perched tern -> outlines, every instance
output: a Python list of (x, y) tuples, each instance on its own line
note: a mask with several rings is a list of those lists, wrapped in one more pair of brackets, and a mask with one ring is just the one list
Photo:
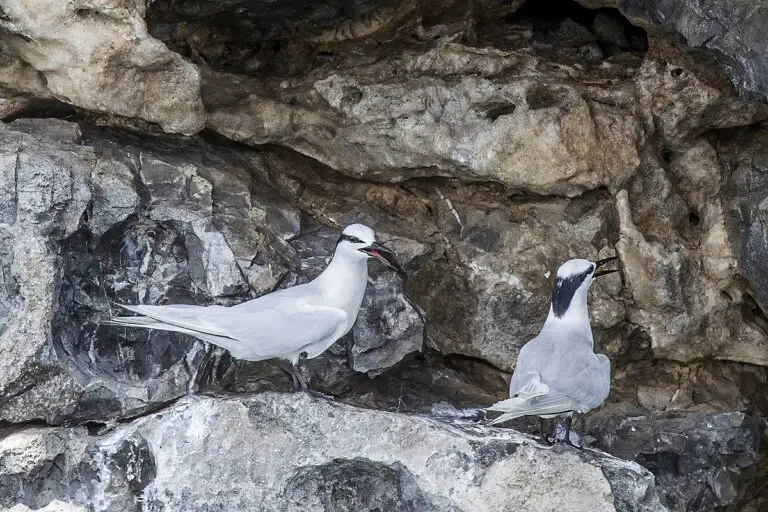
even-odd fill
[(157, 306), (145, 305), (119, 305), (124, 308), (141, 316), (117, 316), (103, 324), (171, 331), (187, 334), (228, 350), (234, 358), (252, 361), (279, 358), (290, 362), (290, 372), (296, 388), (307, 391), (307, 383), (297, 366), (301, 354), (305, 352), (307, 358), (317, 357), (352, 328), (359, 311), (368, 281), (367, 260), (374, 257), (404, 277), (405, 273), (396, 260), (394, 252), (376, 241), (374, 231), (363, 224), (352, 224), (345, 228), (337, 242), (333, 258), (324, 271), (315, 279), (305, 284), (277, 291), (231, 307), (220, 306), (170, 305)]
[(510, 384), (510, 398), (494, 404), (487, 410), (503, 412), (490, 423), (497, 424), (523, 416), (539, 415), (543, 440), (549, 442), (543, 433), (543, 419), (566, 415), (565, 442), (572, 444), (569, 437), (573, 413), (583, 414), (601, 405), (608, 395), (610, 388), (610, 361), (604, 354), (594, 354), (593, 336), (587, 306), (588, 291), (595, 278), (618, 271), (618, 269), (598, 271), (601, 266), (617, 259), (613, 257), (593, 262), (583, 259), (573, 259), (566, 262), (558, 269), (551, 293), (551, 303), (548, 316), (540, 333), (524, 345), (519, 353)]

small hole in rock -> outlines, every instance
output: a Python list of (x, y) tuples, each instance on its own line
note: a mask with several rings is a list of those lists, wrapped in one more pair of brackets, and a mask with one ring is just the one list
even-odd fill
[(93, 9), (87, 8), (81, 8), (76, 10), (74, 14), (75, 14), (76, 17), (85, 18), (93, 17), (98, 16), (99, 12)]
[(748, 322), (750, 322), (760, 328), (763, 332), (768, 333), (768, 318), (760, 307), (755, 299), (748, 293), (743, 295), (743, 302), (741, 307), (742, 317)]
[(97, 436), (102, 429), (106, 427), (106, 424), (101, 422), (90, 421), (85, 423), (86, 428), (88, 432), (88, 435), (93, 436)]
[(700, 219), (699, 215), (695, 212), (691, 211), (688, 216), (688, 219), (691, 225), (696, 226), (700, 225)]
[(661, 157), (663, 161), (667, 164), (671, 162), (673, 155), (672, 151), (666, 148), (663, 148), (661, 152)]
[(500, 103), (490, 103), (478, 106), (485, 112), (485, 117), (493, 121), (504, 115), (510, 115), (515, 112), (516, 108), (516, 104), (498, 102)]
[(680, 68), (675, 68), (670, 71), (671, 76), (675, 77), (679, 77), (682, 73), (684, 71)]

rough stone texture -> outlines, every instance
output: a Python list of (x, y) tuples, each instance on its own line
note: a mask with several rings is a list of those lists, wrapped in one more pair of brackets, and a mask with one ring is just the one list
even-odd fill
[(25, 429), (0, 439), (0, 504), (7, 507), (20, 503), (36, 509), (57, 498), (98, 511), (223, 509), (230, 510), (379, 510), (426, 511), (517, 510), (666, 511), (653, 486), (653, 476), (639, 465), (596, 452), (562, 448), (544, 448), (521, 434), (464, 423), (448, 424), (426, 418), (352, 408), (298, 394), (291, 395), (267, 393), (250, 398), (195, 397), (183, 400), (162, 413), (141, 418), (98, 437), (88, 437), (84, 429)]
[[(232, 304), (314, 277), (328, 263), (338, 232), (324, 227), (321, 245), (316, 233), (303, 236), (299, 211), (266, 184), (254, 178), (257, 159), (249, 160), (228, 149), (207, 147), (200, 142), (150, 141), (125, 136), (120, 143), (100, 132), (90, 132), (83, 138), (76, 124), (50, 120), (19, 120), (4, 128), (5, 167), (0, 215), (3, 287), (0, 329), (0, 348), (7, 363), (0, 381), (0, 418), (13, 423), (42, 419), (54, 423), (129, 417), (177, 398), (195, 386), (217, 384), (232, 366), (231, 358), (210, 366), (210, 354), (200, 341), (170, 333), (129, 330), (98, 326), (115, 309), (114, 303), (186, 302)], [(327, 387), (356, 371), (376, 374), (393, 366), (405, 356), (422, 348), (423, 320), (405, 298), (398, 282), (374, 267), (377, 286), (371, 286), (364, 301), (373, 309), (388, 305), (386, 322), (367, 312), (351, 337), (322, 366), (315, 381)], [(281, 383), (281, 375), (261, 371), (266, 378)], [(263, 371), (265, 364), (252, 364)]]
[[(96, 434), (105, 422), (126, 421), (121, 433), (151, 424), (158, 433), (172, 417), (131, 420), (191, 391), (250, 393), (288, 389), (289, 379), (273, 363), (243, 363), (186, 337), (96, 326), (115, 302), (231, 304), (310, 279), (325, 266), (341, 225), (365, 221), (396, 250), (410, 277), (403, 282), (373, 262), (364, 307), (353, 331), (321, 357), (303, 363), (314, 389), (334, 394), (338, 400), (399, 412), (428, 411), (440, 402), (467, 411), (503, 398), (519, 347), (542, 325), (553, 271), (566, 258), (620, 256), (622, 272), (596, 282), (589, 298), (597, 349), (612, 359), (612, 392), (605, 410), (621, 406), (612, 421), (589, 428), (601, 447), (641, 461), (656, 474), (671, 507), (681, 510), (762, 510), (768, 498), (758, 482), (768, 466), (742, 413), (759, 423), (768, 417), (768, 306), (765, 136), (766, 104), (734, 93), (729, 76), (744, 90), (762, 91), (761, 27), (764, 8), (743, 11), (744, 4), (617, 2), (575, 2), (359, 0), (352, 2), (244, 2), (201, 0), (136, 2), (52, 5), (18, 0), (4, 3), (0, 35), (0, 114), (13, 121), (0, 129), (0, 419), (6, 422), (85, 423)], [(426, 492), (418, 470), (404, 462), (344, 455), (342, 462), (326, 459), (296, 464), (290, 506), (312, 493), (315, 506), (364, 508), (382, 499), (394, 508), (444, 508), (438, 493)], [(103, 461), (78, 467), (84, 488), (43, 486), (44, 499), (97, 493), (129, 509), (156, 482), (152, 443), (114, 433), (96, 440), (72, 433), (71, 448), (102, 446), (107, 438), (140, 463), (144, 477)], [(615, 508), (631, 509), (645, 488), (601, 465), (613, 489)], [(197, 463), (216, 478), (230, 473), (238, 483), (249, 468), (200, 458)], [(690, 446), (651, 440), (652, 433), (689, 428), (697, 435)], [(517, 472), (515, 493), (539, 486), (532, 473)], [(700, 46), (734, 58), (724, 72), (712, 62), (713, 53), (685, 46)], [(190, 134), (204, 123), (209, 129), (192, 138), (163, 136), (158, 128)], [(554, 468), (565, 454), (555, 449), (542, 458)], [(703, 434), (693, 424), (711, 420), (717, 428)], [(58, 462), (29, 473), (57, 472)], [(190, 483), (167, 477), (168, 489)], [(642, 450), (627, 449), (641, 436)], [(223, 499), (237, 500), (231, 487)], [(357, 487), (345, 484), (359, 474)]]
[[(768, 140), (763, 132), (752, 129), (743, 129), (735, 132), (721, 153), (722, 162), (732, 171), (725, 189), (728, 209), (728, 223), (729, 231), (734, 240), (735, 250), (743, 267), (744, 276), (751, 282), (755, 302), (765, 310), (768, 306), (768, 281), (763, 270), (765, 258), (768, 253), (768, 222), (766, 222), (766, 199), (768, 199), (768, 181), (766, 181), (766, 170), (768, 166)], [(760, 309), (749, 305), (753, 315), (749, 318), (762, 329), (768, 328)]]
[(2, 7), (3, 53), (10, 54), (1, 65), (0, 82), (5, 88), (43, 98), (50, 97), (91, 111), (158, 123), (165, 131), (190, 134), (202, 129), (204, 118), (200, 96), (200, 76), (197, 68), (148, 34), (144, 20), (145, 2), (132, 0), (59, 2), (46, 0), (4, 2)]
[[(41, 512), (87, 512), (88, 508), (74, 505), (64, 502), (58, 500), (54, 500), (44, 507), (34, 509)], [(8, 509), (11, 512), (29, 512), (33, 510), (22, 504), (18, 504)]]
[(765, 19), (768, 14), (766, 6), (745, 0), (722, 2), (715, 0), (695, 0), (677, 2), (624, 0), (578, 0), (585, 5), (615, 6), (634, 23), (655, 32), (678, 34), (690, 48), (706, 50), (714, 54), (720, 64), (727, 70), (735, 86), (741, 91), (749, 93), (754, 92), (765, 96), (768, 92), (768, 63), (764, 50), (768, 42), (764, 28)]
[[(663, 493), (671, 510), (710, 510), (721, 507), (738, 505), (739, 485), (762, 485), (760, 476), (754, 474), (760, 441), (760, 428), (757, 422), (741, 413), (699, 413), (683, 415), (670, 413), (655, 417), (638, 416), (621, 418), (627, 411), (613, 411), (613, 419), (617, 424), (610, 421), (611, 411), (602, 411), (594, 421), (597, 425), (592, 432), (598, 437), (597, 446), (623, 459), (636, 461), (655, 473), (658, 486)], [(748, 478), (743, 478), (745, 472)]]
[[(601, 186), (621, 184), (639, 164), (636, 147), (641, 144), (642, 134), (635, 118), (620, 106), (606, 107), (604, 102), (592, 101), (553, 72), (545, 87), (539, 80), (526, 79), (530, 69), (538, 64), (534, 59), (511, 52), (480, 50), (452, 43), (435, 47), (424, 53), (407, 53), (385, 66), (408, 70), (413, 78), (384, 83), (365, 83), (385, 71), (380, 63), (337, 71), (329, 76), (308, 76), (280, 82), (276, 97), (265, 97), (254, 91), (241, 100), (243, 93), (225, 96), (214, 91), (236, 88), (231, 79), (206, 75), (206, 105), (211, 111), (207, 125), (230, 138), (250, 144), (278, 143), (287, 145), (349, 176), (391, 181), (421, 176), (450, 176), (469, 180), (494, 181), (530, 192), (572, 195)], [(503, 72), (520, 74), (517, 80), (488, 78)]]

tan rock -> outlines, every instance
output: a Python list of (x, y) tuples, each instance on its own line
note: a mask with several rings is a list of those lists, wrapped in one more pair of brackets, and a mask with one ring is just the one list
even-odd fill
[[(199, 131), (203, 125), (203, 111), (199, 93), (200, 79), (198, 69), (148, 34), (144, 20), (145, 2), (133, 0), (78, 0), (70, 3), (46, 0), (4, 2), (3, 8), (4, 16), (0, 23), (5, 33), (3, 40), (7, 49), (16, 59), (0, 73), (0, 81), (10, 88), (42, 97), (49, 95), (61, 101), (92, 111), (130, 118), (134, 117), (158, 124), (166, 131), (189, 134)], [(25, 75), (13, 74), (14, 69), (23, 71)]]

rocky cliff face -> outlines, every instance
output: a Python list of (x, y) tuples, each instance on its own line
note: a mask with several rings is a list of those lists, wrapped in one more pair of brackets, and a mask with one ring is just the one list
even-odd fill
[[(7, 0), (0, 9), (0, 320), (0, 505), (16, 509), (87, 510), (454, 510), (571, 507), (575, 510), (762, 510), (768, 499), (762, 485), (768, 466), (765, 438), (768, 413), (768, 269), (766, 82), (762, 9), (743, 3), (602, 2), (357, 0), (353, 2), (108, 1), (59, 3)], [(410, 276), (404, 282), (373, 264), (363, 309), (352, 332), (305, 368), (314, 388), (337, 396), (338, 406), (287, 394), (291, 380), (271, 362), (249, 363), (183, 335), (100, 326), (116, 303), (233, 304), (313, 278), (329, 260), (341, 225), (366, 222), (397, 251)], [(608, 454), (543, 449), (520, 434), (422, 417), (449, 408), (486, 406), (503, 397), (519, 348), (536, 333), (546, 314), (551, 274), (563, 259), (617, 255), (623, 271), (595, 283), (590, 300), (596, 346), (612, 360), (613, 388), (607, 404), (589, 420), (587, 440)], [(559, 485), (578, 476), (578, 488)]]

